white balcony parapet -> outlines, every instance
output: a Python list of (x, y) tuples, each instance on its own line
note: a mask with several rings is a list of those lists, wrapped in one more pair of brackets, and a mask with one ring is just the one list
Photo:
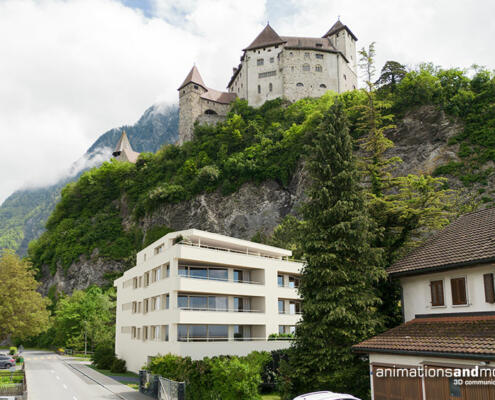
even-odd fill
[(186, 311), (204, 311), (219, 312), (223, 312), (252, 313), (264, 313), (264, 311), (260, 310), (249, 310), (229, 309), (220, 309), (192, 307), (179, 307), (176, 309)]
[(231, 337), (227, 338), (222, 338), (200, 337), (190, 337), (188, 338), (179, 338), (177, 342), (241, 342), (252, 341), (265, 342), (280, 341), (278, 340), (287, 341), (291, 341), (295, 339), (291, 337), (279, 337), (271, 339), (267, 339), (266, 337), (262, 337), (232, 338)]
[(264, 283), (255, 281), (242, 280), (228, 279), (214, 278), (198, 276), (191, 276), (190, 274), (184, 275), (180, 275), (179, 273), (179, 278), (187, 278), (194, 279), (207, 280), (223, 282), (238, 283), (250, 284), (259, 285), (264, 285)]

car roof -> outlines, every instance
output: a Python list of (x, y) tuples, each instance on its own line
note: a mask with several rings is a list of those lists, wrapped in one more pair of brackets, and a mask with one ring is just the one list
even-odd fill
[(292, 400), (360, 400), (355, 397), (351, 395), (347, 394), (336, 393), (328, 391), (322, 391), (318, 392), (314, 392), (301, 395)]

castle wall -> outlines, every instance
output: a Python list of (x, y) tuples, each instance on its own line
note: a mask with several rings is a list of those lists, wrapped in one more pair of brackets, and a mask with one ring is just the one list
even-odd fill
[(191, 83), (180, 90), (179, 95), (179, 137), (178, 144), (182, 144), (187, 141), (191, 140), (193, 137), (194, 123), (198, 116), (203, 113), (200, 95), (207, 91), (200, 86)]
[[(329, 90), (339, 92), (339, 83), (338, 78), (340, 65), (337, 54), (308, 50), (300, 50), (286, 49), (283, 53), (284, 87), (284, 97), (292, 101), (307, 97), (319, 97)], [(309, 71), (304, 69), (304, 65), (309, 66)], [(317, 66), (321, 67), (321, 71), (317, 70)], [(317, 55), (321, 57), (324, 58), (317, 58)]]

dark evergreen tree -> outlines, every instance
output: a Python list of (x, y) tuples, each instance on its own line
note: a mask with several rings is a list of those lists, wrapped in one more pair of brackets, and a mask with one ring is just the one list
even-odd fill
[(303, 271), (300, 292), (303, 298), (302, 319), (296, 330), (296, 340), (292, 353), (289, 368), (291, 395), (322, 389), (337, 391), (353, 388), (354, 394), (367, 396), (369, 389), (367, 363), (360, 360), (351, 350), (351, 346), (375, 334), (381, 328), (381, 320), (376, 310), (380, 302), (375, 290), (379, 281), (385, 278), (380, 251), (372, 247), (375, 229), (366, 209), (364, 191), (360, 184), (359, 173), (353, 153), (353, 143), (348, 131), (346, 116), (341, 104), (336, 102), (322, 118), (310, 138), (308, 163), (312, 178), (312, 184), (309, 191), (309, 198), (303, 208), (305, 221), (303, 249), (307, 263)]

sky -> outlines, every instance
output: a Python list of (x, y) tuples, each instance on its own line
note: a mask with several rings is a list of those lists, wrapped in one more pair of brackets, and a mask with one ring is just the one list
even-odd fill
[(16, 189), (48, 185), (58, 180), (100, 135), (111, 128), (134, 123), (146, 108), (156, 103), (174, 103), (178, 101), (177, 88), (195, 62), (208, 86), (219, 89), (224, 89), (244, 47), (250, 43), (268, 22), (281, 35), (299, 35), (320, 37), (340, 18), (358, 38), (358, 49), (376, 41), (378, 70), (389, 59), (413, 66), (426, 61), (442, 66), (467, 68), (476, 63), (495, 70), (495, 53), (492, 49), (491, 38), (495, 37), (495, 25), (491, 20), (495, 12), (495, 2), (491, 0), (407, 0), (180, 0), (0, 0), (0, 203)]

